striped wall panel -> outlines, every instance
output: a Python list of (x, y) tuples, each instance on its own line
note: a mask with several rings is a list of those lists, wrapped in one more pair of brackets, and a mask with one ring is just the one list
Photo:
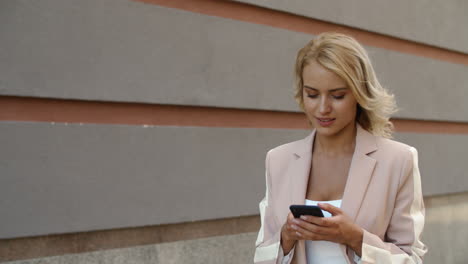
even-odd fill
[(468, 18), (466, 14), (468, 9), (468, 3), (464, 1), (453, 0), (445, 1), (430, 1), (422, 0), (408, 1), (400, 0), (394, 1), (376, 0), (362, 0), (356, 1), (338, 0), (318, 1), (298, 0), (292, 1), (272, 0), (266, 1), (244, 0), (237, 1), (292, 13), (300, 15), (350, 26), (414, 41), (420, 42), (466, 53), (468, 52), (468, 37), (465, 27), (468, 23)]
[[(4, 7), (12, 11), (0, 17), (2, 24), (10, 26), (0, 28), (2, 34), (6, 40), (0, 48), (0, 94), (7, 95), (74, 99), (207, 106), (286, 111), (299, 111), (292, 97), (292, 69), (295, 53), (313, 36), (260, 25), (209, 16), (136, 2), (120, 1), (105, 2), (85, 1), (70, 3), (65, 1), (47, 0), (49, 4), (38, 5), (14, 4)], [(451, 121), (467, 121), (468, 108), (463, 97), (468, 85), (467, 66), (373, 47), (368, 47), (369, 51), (384, 84), (396, 93), (402, 111), (395, 117), (417, 119)], [(139, 14), (131, 19), (120, 19), (133, 13)]]

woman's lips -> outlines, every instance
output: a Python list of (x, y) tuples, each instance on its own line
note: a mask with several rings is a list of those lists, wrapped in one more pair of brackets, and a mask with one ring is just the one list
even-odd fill
[(335, 118), (316, 118), (320, 126), (325, 127), (331, 126), (335, 120)]

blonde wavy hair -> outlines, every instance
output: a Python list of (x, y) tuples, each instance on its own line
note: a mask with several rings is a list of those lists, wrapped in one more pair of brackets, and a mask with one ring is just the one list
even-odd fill
[(351, 90), (358, 103), (357, 110), (356, 121), (366, 130), (374, 135), (388, 138), (392, 138), (393, 125), (390, 121), (390, 116), (397, 111), (394, 95), (389, 93), (379, 82), (374, 71), (367, 53), (361, 45), (352, 37), (339, 33), (326, 32), (319, 35), (298, 51), (295, 67), (295, 98), (301, 109), (304, 111), (303, 93), (303, 70), (311, 61), (315, 61), (325, 68), (333, 72), (343, 79)]

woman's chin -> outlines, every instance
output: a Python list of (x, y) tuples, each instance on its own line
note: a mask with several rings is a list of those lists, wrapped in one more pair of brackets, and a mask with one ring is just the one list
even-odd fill
[(316, 128), (316, 132), (318, 135), (325, 136), (332, 136), (336, 134), (338, 132), (332, 127), (322, 127), (319, 125), (314, 128)]

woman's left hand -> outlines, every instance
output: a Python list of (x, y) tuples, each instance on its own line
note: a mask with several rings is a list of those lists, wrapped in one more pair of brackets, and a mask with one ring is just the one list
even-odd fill
[(297, 235), (305, 240), (324, 240), (347, 245), (355, 251), (357, 255), (361, 256), (363, 234), (363, 230), (350, 219), (341, 209), (326, 203), (319, 203), (318, 205), (321, 209), (329, 212), (333, 216), (329, 217), (322, 217), (308, 216), (304, 215), (299, 218), (293, 220), (296, 226)]

